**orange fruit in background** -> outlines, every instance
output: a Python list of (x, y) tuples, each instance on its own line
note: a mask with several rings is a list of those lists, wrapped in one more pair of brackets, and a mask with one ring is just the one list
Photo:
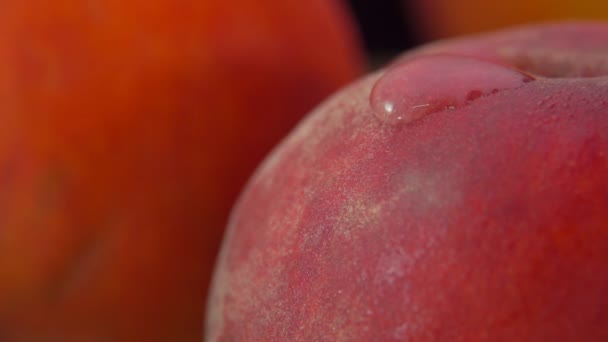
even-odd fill
[(608, 2), (601, 0), (582, 0), (578, 1), (556, 0), (523, 0), (501, 1), (463, 0), (458, 1), (446, 0), (415, 0), (403, 2), (413, 13), (417, 13), (416, 17), (422, 33), (427, 39), (443, 38), (496, 29), (518, 24), (546, 21), (551, 21), (577, 19), (608, 19)]
[(259, 160), (317, 102), (361, 73), (363, 63), (354, 28), (342, 4), (336, 1), (206, 1), (140, 0), (74, 1), (7, 0), (0, 3), (0, 341), (200, 341), (207, 285), (226, 217), (235, 196)]

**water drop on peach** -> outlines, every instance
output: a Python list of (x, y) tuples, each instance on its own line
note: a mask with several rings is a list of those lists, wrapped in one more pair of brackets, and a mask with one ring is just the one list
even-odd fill
[(390, 124), (407, 123), (439, 111), (456, 109), (464, 106), (484, 96), (492, 95), (503, 90), (517, 88), (535, 79), (531, 75), (506, 65), (473, 57), (450, 55), (430, 55), (407, 61), (389, 68), (380, 78), (374, 86), (370, 96), (370, 102), (374, 115), (383, 122)]

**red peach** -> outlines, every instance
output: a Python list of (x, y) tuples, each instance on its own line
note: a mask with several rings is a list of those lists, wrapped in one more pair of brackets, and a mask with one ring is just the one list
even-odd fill
[(202, 332), (205, 295), (215, 255), (230, 207), (236, 194), (262, 156), (318, 101), (359, 74), (363, 64), (353, 26), (339, 1), (312, 0), (307, 2), (242, 0), (232, 1), (135, 0), (77, 1), (5, 0), (0, 2), (0, 271), (0, 341), (200, 341)]
[(350, 86), (320, 106), (293, 131), (266, 160), (250, 182), (233, 213), (215, 272), (208, 309), (207, 339), (213, 341), (608, 341), (608, 102), (608, 24), (572, 23), (521, 28), (427, 46), (408, 54), (388, 67)]

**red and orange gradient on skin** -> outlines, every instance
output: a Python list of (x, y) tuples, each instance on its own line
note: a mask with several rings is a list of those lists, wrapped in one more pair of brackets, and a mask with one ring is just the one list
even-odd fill
[(264, 154), (316, 103), (363, 71), (363, 63), (354, 28), (343, 6), (338, 1), (183, 1), (179, 0), (29, 1), (8, 0), (0, 3), (0, 341), (200, 341), (207, 284), (228, 211), (237, 192)]

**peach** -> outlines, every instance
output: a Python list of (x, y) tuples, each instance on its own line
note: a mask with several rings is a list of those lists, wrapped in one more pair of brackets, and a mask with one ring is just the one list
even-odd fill
[(340, 1), (317, 0), (302, 2), (244, 0), (230, 1), (136, 0), (78, 1), (5, 0), (0, 3), (0, 287), (0, 341), (201, 341), (204, 303), (211, 270), (230, 207), (239, 190), (263, 155), (310, 109), (333, 90), (359, 75), (363, 65), (354, 27)]
[(207, 340), (218, 341), (608, 341), (608, 83), (608, 24), (571, 23), (518, 28), (426, 46), (402, 56), (395, 63), (349, 86), (313, 111), (277, 148), (258, 169), (233, 211), (213, 280), (208, 309)]
[(573, 19), (604, 20), (608, 19), (608, 2), (601, 0), (580, 0), (575, 2), (567, 0), (515, 0), (507, 1), (463, 0), (456, 1), (446, 0), (416, 0), (412, 1), (401, 0), (408, 12), (408, 16), (415, 16), (417, 20), (417, 27), (423, 36), (433, 39), (450, 37), (502, 28), (513, 25), (544, 21), (569, 20)]

